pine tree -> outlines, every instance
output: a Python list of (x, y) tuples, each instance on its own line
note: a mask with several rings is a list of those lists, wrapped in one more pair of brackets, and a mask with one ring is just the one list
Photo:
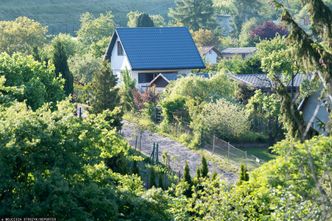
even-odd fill
[[(332, 12), (328, 6), (321, 0), (305, 0), (306, 6), (311, 17), (312, 28), (311, 26), (312, 34), (308, 33), (304, 30), (296, 23), (291, 14), (281, 3), (274, 1), (277, 7), (282, 8), (283, 10), (282, 20), (289, 24), (290, 34), (288, 37), (288, 43), (296, 48), (294, 51), (297, 58), (306, 68), (308, 70), (313, 70), (318, 74), (323, 86), (324, 86), (327, 93), (328, 103), (332, 104), (332, 21)], [(306, 138), (306, 131), (302, 135), (301, 139)], [(301, 134), (301, 131), (297, 130), (296, 126), (292, 128)], [(290, 124), (295, 120), (289, 120)], [(287, 111), (287, 104), (284, 111)]]
[(186, 161), (184, 169), (184, 178), (183, 176), (184, 181), (185, 181), (189, 184), (193, 183), (192, 182), (192, 179), (191, 179), (189, 166), (187, 161)]
[(105, 110), (114, 110), (116, 106), (119, 106), (120, 102), (119, 89), (116, 87), (117, 83), (117, 79), (115, 75), (113, 75), (112, 71), (107, 61), (104, 61), (102, 67), (98, 70), (94, 72), (93, 80), (91, 86), (92, 90), (91, 105), (95, 113), (100, 113)]
[(201, 172), (201, 176), (204, 177), (208, 177), (208, 164), (206, 158), (203, 156), (202, 158), (200, 172)]
[(176, 0), (176, 8), (170, 9), (169, 16), (173, 18), (176, 22), (184, 25), (195, 31), (201, 28), (209, 28), (215, 26), (215, 22), (213, 18), (214, 11), (213, 4), (212, 0)]
[(139, 15), (138, 19), (137, 17), (136, 27), (154, 27), (154, 23), (153, 21), (148, 14), (144, 13), (140, 15)]
[(249, 176), (247, 168), (245, 165), (241, 164), (240, 173), (240, 179), (239, 184), (242, 184), (242, 182), (247, 181), (249, 181)]
[(63, 45), (61, 42), (56, 42), (54, 46), (53, 44), (54, 51), (53, 58), (53, 63), (55, 67), (55, 72), (57, 76), (61, 76), (65, 81), (64, 89), (67, 96), (73, 93), (73, 77), (69, 70), (68, 63), (68, 58)]

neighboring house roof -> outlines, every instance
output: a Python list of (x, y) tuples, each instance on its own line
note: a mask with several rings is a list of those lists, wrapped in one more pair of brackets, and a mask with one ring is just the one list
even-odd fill
[[(232, 78), (248, 85), (256, 88), (265, 89), (270, 88), (273, 86), (273, 82), (268, 78), (267, 74), (238, 74), (236, 75), (231, 75)], [(310, 77), (309, 75), (301, 74), (297, 74), (294, 79), (294, 87), (299, 88), (304, 79), (309, 79)], [(288, 85), (289, 86), (291, 86), (291, 80)]]
[(221, 51), (223, 52), (220, 53), (225, 54), (249, 54), (254, 53), (257, 49), (254, 47), (244, 47), (240, 48), (227, 48)]
[(203, 56), (204, 56), (209, 52), (212, 50), (213, 51), (219, 56), (221, 56), (221, 52), (214, 46), (203, 46), (205, 47), (201, 47), (200, 51)]
[(117, 39), (119, 38), (133, 70), (166, 70), (189, 69), (204, 69), (205, 67), (204, 63), (193, 40), (188, 28), (184, 27), (160, 27), (156, 28), (117, 28), (114, 33), (110, 44), (105, 56), (106, 59), (110, 60), (113, 47), (114, 47)]

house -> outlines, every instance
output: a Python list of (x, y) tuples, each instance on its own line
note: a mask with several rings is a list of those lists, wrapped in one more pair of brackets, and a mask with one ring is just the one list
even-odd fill
[(205, 46), (200, 49), (200, 51), (204, 61), (208, 64), (213, 65), (217, 64), (221, 57), (222, 56), (221, 53), (216, 47), (212, 46)]
[(205, 66), (196, 46), (189, 31), (186, 27), (154, 27), (150, 28), (117, 28), (113, 35), (105, 56), (105, 59), (110, 61), (112, 66), (113, 74), (117, 75), (120, 82), (122, 78), (121, 73), (127, 69), (136, 83), (136, 87), (140, 90), (144, 91), (151, 83), (154, 79), (162, 74), (163, 76), (180, 75), (188, 75), (194, 69), (205, 69)]
[[(303, 120), (307, 125), (310, 123), (313, 130), (320, 134), (327, 135), (325, 127), (329, 120), (329, 113), (326, 107), (325, 100), (320, 98), (322, 89), (317, 91), (301, 101), (297, 109), (302, 112)], [(273, 83), (266, 74), (239, 74), (237, 75), (230, 75), (231, 78), (235, 80), (241, 84), (246, 86), (255, 90), (261, 90), (266, 93), (271, 93), (272, 91)], [(293, 83), (293, 87), (291, 80), (288, 84), (288, 92), (291, 93), (293, 91), (295, 98), (299, 94), (299, 90), (301, 85), (304, 80), (311, 80), (313, 79), (312, 75), (308, 74), (299, 74), (294, 77)]]
[[(236, 75), (230, 75), (231, 78), (244, 85), (256, 90), (261, 90), (266, 93), (271, 93), (274, 85), (274, 83), (268, 78), (267, 74), (238, 74)], [(291, 80), (288, 84), (288, 89), (289, 93), (294, 92), (294, 94), (298, 93), (301, 84), (305, 79), (309, 79), (311, 77), (310, 76), (302, 74), (296, 74), (293, 80), (293, 85), (292, 87), (292, 82)]]
[(257, 49), (254, 47), (243, 47), (239, 48), (227, 48), (223, 50), (222, 50), (221, 54), (223, 59), (231, 59), (236, 56), (241, 56), (243, 59), (246, 58), (253, 56)]

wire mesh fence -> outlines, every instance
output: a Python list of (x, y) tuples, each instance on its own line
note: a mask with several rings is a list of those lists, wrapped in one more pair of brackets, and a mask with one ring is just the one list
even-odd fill
[(213, 135), (212, 137), (208, 138), (207, 142), (208, 143), (204, 145), (204, 148), (216, 155), (222, 156), (227, 159), (233, 163), (238, 164), (244, 164), (248, 166), (253, 168), (257, 167), (263, 163), (264, 161), (260, 159), (256, 156), (251, 154), (246, 153), (248, 152), (235, 147), (231, 144)]

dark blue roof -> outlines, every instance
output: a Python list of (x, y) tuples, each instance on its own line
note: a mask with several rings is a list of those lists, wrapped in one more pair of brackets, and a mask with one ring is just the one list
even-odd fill
[(110, 59), (112, 50), (118, 37), (119, 38), (123, 46), (130, 63), (133, 70), (158, 70), (193, 69), (201, 69), (206, 68), (188, 29), (184, 27), (160, 27), (158, 28), (117, 28), (113, 36), (107, 53), (105, 58)]

